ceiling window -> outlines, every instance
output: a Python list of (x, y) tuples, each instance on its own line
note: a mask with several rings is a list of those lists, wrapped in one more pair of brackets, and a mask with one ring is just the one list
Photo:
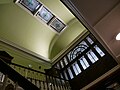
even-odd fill
[(36, 0), (20, 0), (19, 2), (25, 7), (33, 13), (37, 10), (38, 10), (38, 9), (42, 4)]
[(51, 22), (50, 26), (54, 29), (59, 33), (67, 26), (61, 21), (57, 18), (55, 19)]
[(50, 21), (54, 16), (48, 9), (43, 6), (39, 11), (37, 15), (39, 18), (40, 16), (40, 20), (41, 19), (46, 23), (50, 22)]
[(62, 32), (65, 28), (66, 26), (64, 22), (62, 20), (58, 19), (58, 17), (54, 15), (51, 11), (40, 2), (36, 0), (16, 0), (16, 2), (15, 3), (19, 6), (23, 8), (24, 10), (28, 10), (26, 11), (31, 13), (29, 14), (33, 14), (31, 15), (40, 21), (43, 21), (46, 25), (52, 29), (54, 29), (54, 31), (58, 33)]

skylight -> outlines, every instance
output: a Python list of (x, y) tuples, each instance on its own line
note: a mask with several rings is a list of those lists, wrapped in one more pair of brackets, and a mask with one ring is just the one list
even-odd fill
[(57, 18), (51, 22), (50, 26), (54, 29), (59, 33), (64, 29), (65, 25), (64, 23)]
[(58, 33), (62, 32), (65, 28), (67, 26), (61, 21), (63, 20), (58, 19), (58, 17), (54, 15), (51, 11), (40, 2), (36, 0), (16, 0), (16, 2), (15, 3), (19, 6), (21, 7), (32, 15), (34, 15), (32, 16), (38, 19), (38, 20), (43, 22), (52, 29)]
[(43, 6), (39, 11), (37, 14), (37, 16), (38, 16), (46, 23), (48, 23), (54, 16), (50, 11)]
[(25, 7), (26, 8), (33, 13), (35, 13), (35, 11), (37, 11), (42, 4), (39, 2), (35, 0), (19, 0), (19, 3)]

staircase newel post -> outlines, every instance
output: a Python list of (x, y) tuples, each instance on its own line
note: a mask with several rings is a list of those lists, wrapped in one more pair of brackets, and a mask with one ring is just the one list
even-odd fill
[(15, 86), (15, 90), (17, 90), (18, 84), (16, 81)]

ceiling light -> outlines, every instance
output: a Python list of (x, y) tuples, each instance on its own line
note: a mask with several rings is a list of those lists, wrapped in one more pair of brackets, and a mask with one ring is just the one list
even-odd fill
[(116, 37), (116, 40), (120, 40), (120, 33), (118, 33)]

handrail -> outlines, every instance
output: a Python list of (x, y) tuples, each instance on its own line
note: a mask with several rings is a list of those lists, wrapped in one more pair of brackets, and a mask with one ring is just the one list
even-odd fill
[[(32, 68), (27, 67), (13, 63), (7, 63), (4, 61), (5, 60), (0, 58), (0, 71), (9, 78), (15, 83), (16, 83), (24, 89), (27, 90), (40, 90), (38, 89), (43, 90), (70, 90), (70, 86), (68, 80), (66, 80), (62, 78), (56, 77), (51, 75), (47, 75), (46, 73), (32, 69)], [(28, 73), (28, 71), (30, 75), (31, 73), (31, 76), (27, 75)], [(43, 75), (42, 76), (42, 78), (39, 77), (39, 75)], [(36, 75), (34, 74), (37, 74), (38, 76), (37, 78)], [(35, 75), (35, 76), (36, 77), (32, 76), (34, 75)], [(33, 71), (33, 74), (33, 75), (32, 74)], [(25, 77), (24, 75), (25, 73)]]
[[(9, 78), (15, 82), (19, 82), (17, 83), (26, 90), (39, 90), (39, 88), (37, 87), (26, 79), (26, 78), (21, 75), (9, 66), (4, 60), (0, 58), (0, 70), (3, 74), (8, 75)], [(28, 86), (29, 86), (29, 87), (28, 88)]]
[[(39, 71), (35, 70), (31, 68), (20, 65), (14, 63), (10, 63), (10, 65), (13, 65), (26, 69), (39, 73), (46, 75), (48, 75), (46, 73)], [(69, 81), (70, 80), (66, 80), (62, 78), (56, 76), (50, 75), (49, 76), (60, 79), (65, 81)]]
[(10, 63), (10, 65), (13, 65), (23, 68), (36, 72), (43, 74), (46, 74), (44, 72), (38, 71), (34, 69), (27, 67), (17, 64), (13, 63)]

